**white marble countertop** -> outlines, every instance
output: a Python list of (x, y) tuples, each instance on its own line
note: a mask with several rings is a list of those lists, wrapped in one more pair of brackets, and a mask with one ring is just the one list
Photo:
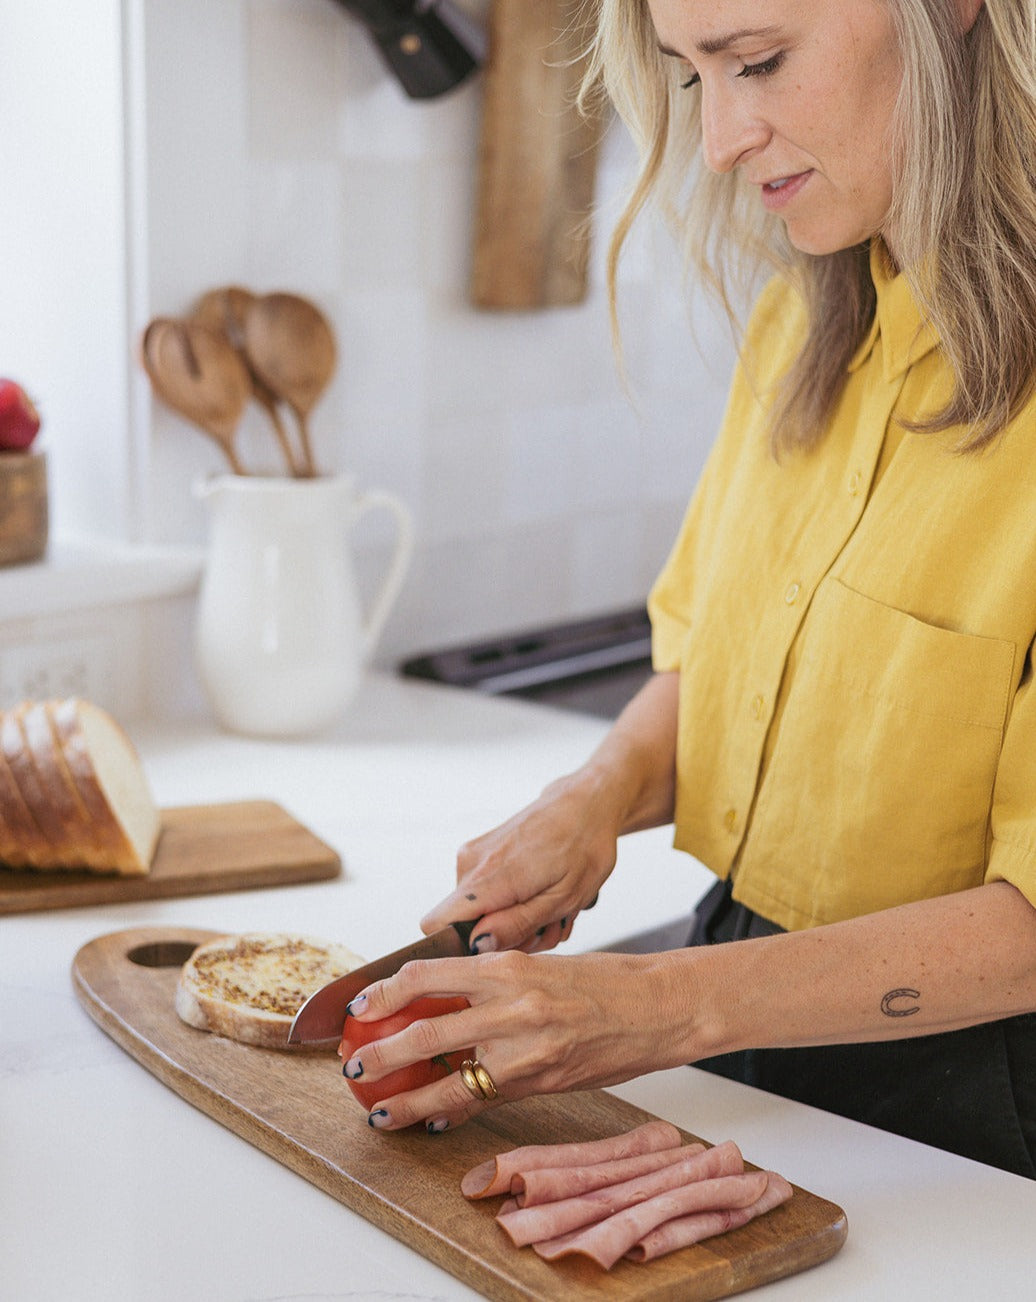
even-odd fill
[[(338, 731), (315, 741), (277, 744), (232, 737), (201, 724), (132, 727), (160, 805), (267, 797), (277, 800), (342, 854), (344, 874), (333, 883), (5, 917), (0, 924), (0, 1296), (16, 1302), (208, 1301), (355, 1299), (465, 1299), (477, 1294), (181, 1100), (127, 1056), (82, 1012), (72, 991), (68, 970), (78, 947), (100, 934), (140, 925), (183, 925), (225, 930), (290, 928), (341, 939), (371, 958), (414, 937), (418, 915), (451, 887), (456, 845), (501, 820), (587, 754), (605, 728), (598, 720), (375, 676)], [(615, 1092), (711, 1140), (736, 1139), (750, 1161), (774, 1169), (847, 1210), (849, 1241), (836, 1257), (813, 1271), (755, 1290), (766, 1301), (1019, 1298), (1031, 1295), (1030, 1244), (1036, 1224), (1036, 1184), (685, 1067), (643, 1078)], [(580, 917), (572, 945), (600, 946), (687, 913), (710, 879), (700, 866), (673, 851), (664, 829), (627, 838), (614, 876), (595, 910)]]

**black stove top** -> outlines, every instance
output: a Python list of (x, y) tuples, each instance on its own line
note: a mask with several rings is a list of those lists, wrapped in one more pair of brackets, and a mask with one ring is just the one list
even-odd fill
[(585, 619), (528, 629), (471, 644), (449, 647), (412, 657), (401, 666), (402, 674), (495, 695), (517, 697), (606, 718), (614, 718), (651, 674), (650, 629), (646, 609), (643, 605)]

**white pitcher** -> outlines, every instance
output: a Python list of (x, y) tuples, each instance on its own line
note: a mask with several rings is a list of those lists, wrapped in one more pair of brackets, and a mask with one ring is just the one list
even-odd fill
[[(218, 722), (231, 731), (261, 736), (299, 736), (321, 731), (335, 722), (355, 693), (403, 580), (412, 552), (412, 522), (408, 511), (394, 495), (379, 491), (357, 492), (352, 476), (296, 479), (227, 475), (204, 481), (196, 490), (210, 509), (210, 549), (200, 592), (195, 645), (198, 670)], [(360, 606), (347, 535), (361, 514), (385, 507), (396, 519), (396, 541), (390, 566), (366, 617)]]

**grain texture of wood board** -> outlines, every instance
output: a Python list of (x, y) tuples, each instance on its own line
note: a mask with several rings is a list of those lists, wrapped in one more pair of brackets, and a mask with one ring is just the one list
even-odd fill
[(520, 1145), (593, 1139), (619, 1133), (652, 1118), (648, 1113), (602, 1090), (503, 1104), (448, 1135), (429, 1135), (419, 1128), (389, 1135), (372, 1130), (349, 1094), (334, 1053), (296, 1053), (254, 1048), (202, 1032), (179, 1021), (172, 1004), (179, 968), (195, 946), (214, 936), (208, 931), (167, 927), (126, 930), (97, 938), (78, 951), (71, 971), (76, 992), (89, 1015), (128, 1053), (184, 1099), (490, 1299), (571, 1302), (591, 1296), (633, 1302), (708, 1302), (817, 1265), (836, 1253), (846, 1237), (846, 1214), (836, 1205), (797, 1187), (791, 1201), (744, 1227), (644, 1265), (622, 1261), (607, 1273), (583, 1258), (547, 1263), (529, 1249), (517, 1250), (494, 1222), (498, 1199), (470, 1202), (459, 1192), (462, 1174), (498, 1152)]
[(49, 518), (47, 464), (46, 454), (38, 451), (24, 452), (5, 451), (0, 458), (0, 565), (23, 564), (37, 560), (45, 554), (49, 533)]
[(79, 870), (28, 871), (0, 867), (0, 915), (52, 909), (196, 895), (310, 882), (331, 879), (341, 873), (340, 855), (278, 804), (266, 799), (206, 805), (172, 807), (161, 811), (162, 829), (150, 873), (138, 876), (101, 875)]
[(587, 32), (578, 0), (493, 0), (490, 22), (489, 56), (485, 72), (471, 291), (473, 304), (484, 309), (531, 309), (580, 303), (586, 295), (596, 161), (601, 128), (600, 117), (586, 118), (574, 104), (583, 72)]

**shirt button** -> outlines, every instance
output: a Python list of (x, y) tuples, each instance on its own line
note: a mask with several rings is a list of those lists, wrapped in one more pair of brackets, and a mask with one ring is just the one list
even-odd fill
[(848, 492), (850, 496), (855, 496), (859, 493), (862, 483), (862, 474), (858, 471), (853, 471), (849, 478), (847, 486)]
[(800, 592), (800, 584), (797, 582), (792, 582), (787, 588), (784, 595), (784, 602), (790, 606), (795, 603)]
[(734, 832), (737, 825), (737, 811), (732, 808), (727, 810), (723, 818), (723, 824), (728, 832)]
[(753, 719), (758, 721), (762, 719), (765, 711), (765, 698), (761, 695), (757, 694), (752, 699), (750, 705), (750, 712)]

